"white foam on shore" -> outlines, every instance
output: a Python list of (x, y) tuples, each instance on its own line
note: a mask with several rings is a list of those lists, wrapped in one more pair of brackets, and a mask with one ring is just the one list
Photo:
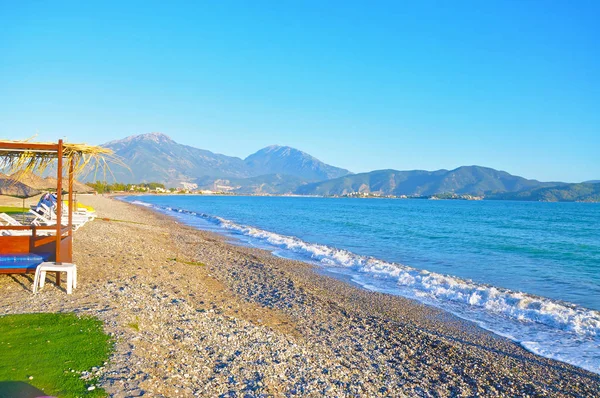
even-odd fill
[[(540, 355), (569, 363), (600, 374), (600, 312), (568, 303), (483, 284), (451, 276), (431, 272), (356, 254), (324, 245), (305, 242), (295, 237), (283, 235), (240, 224), (215, 216), (175, 208), (155, 206), (159, 210), (178, 213), (181, 218), (201, 218), (228, 230), (295, 254), (301, 258), (328, 268), (333, 267), (342, 268), (354, 274), (353, 281), (370, 290), (390, 292), (390, 285), (396, 294), (415, 299), (451, 312), (461, 317), (475, 322), (486, 329), (519, 342), (527, 349)], [(154, 207), (147, 203), (134, 200), (136, 204)]]
[(130, 203), (134, 204), (139, 205), (146, 207), (155, 207), (152, 204), (137, 200), (134, 201)]

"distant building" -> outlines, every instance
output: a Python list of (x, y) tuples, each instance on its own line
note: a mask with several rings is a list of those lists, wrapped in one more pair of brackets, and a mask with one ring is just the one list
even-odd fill
[(184, 190), (187, 191), (192, 191), (197, 189), (198, 187), (198, 185), (194, 183), (182, 182), (181, 181), (181, 186), (182, 184)]

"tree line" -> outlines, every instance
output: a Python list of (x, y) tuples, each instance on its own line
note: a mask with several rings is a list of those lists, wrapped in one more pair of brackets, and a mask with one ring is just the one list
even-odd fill
[[(157, 189), (157, 188), (166, 189), (164, 184), (155, 182), (144, 183), (134, 184), (114, 183), (110, 184), (106, 182), (100, 181), (86, 183), (87, 185), (93, 188), (96, 192), (101, 194), (106, 193), (126, 191), (140, 192), (153, 191)], [(174, 188), (171, 188), (171, 192), (175, 190)]]

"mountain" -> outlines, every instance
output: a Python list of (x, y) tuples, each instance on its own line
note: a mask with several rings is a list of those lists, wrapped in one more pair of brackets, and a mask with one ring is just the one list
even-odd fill
[(244, 161), (251, 171), (252, 174), (256, 176), (272, 174), (281, 174), (294, 176), (302, 178), (308, 181), (321, 181), (341, 177), (351, 173), (347, 170), (328, 165), (308, 154), (299, 150), (286, 146), (273, 145), (265, 148), (247, 157)]
[(583, 182), (585, 184), (596, 184), (600, 183), (600, 180), (592, 180)]
[(519, 192), (508, 192), (495, 194), (487, 196), (486, 199), (509, 200), (544, 201), (545, 202), (600, 202), (600, 183), (578, 183), (576, 184), (564, 184), (553, 187), (541, 188), (526, 190)]
[[(379, 170), (366, 173), (352, 174), (347, 170), (326, 164), (306, 153), (290, 147), (273, 145), (262, 149), (244, 159), (218, 154), (178, 143), (162, 133), (151, 133), (128, 137), (124, 139), (110, 142), (104, 145), (114, 151), (131, 170), (113, 164), (111, 171), (119, 183), (158, 182), (173, 187), (185, 182), (197, 183), (200, 188), (244, 194), (290, 194), (334, 196), (351, 194), (359, 192), (381, 195), (431, 196), (437, 194), (477, 195), (492, 199), (513, 198), (524, 200), (594, 200), (597, 184), (568, 184), (557, 182), (541, 182), (512, 175), (506, 172), (479, 166), (464, 166), (451, 170), (426, 171), (422, 170), (403, 171), (393, 170)], [(87, 180), (105, 179), (89, 174)]]
[(381, 170), (347, 176), (323, 182), (307, 184), (298, 188), (296, 194), (329, 195), (344, 195), (356, 192), (372, 193), (383, 195), (411, 195), (426, 196), (443, 193), (469, 194), (480, 195), (490, 192), (513, 192), (536, 188), (558, 185), (560, 183), (544, 183), (534, 180), (530, 180), (493, 169), (479, 166), (464, 166), (453, 170), (441, 170), (433, 171), (415, 170), (411, 171)]
[(243, 161), (236, 157), (231, 157), (177, 143), (167, 136), (161, 133), (152, 133), (127, 137), (123, 139), (106, 143), (103, 146), (113, 150), (131, 170), (116, 166), (111, 166), (111, 170), (117, 181), (125, 183), (142, 182), (161, 182), (169, 185), (176, 186), (181, 182), (188, 182), (205, 175), (217, 177), (246, 177), (250, 176), (248, 169)]
[(196, 181), (200, 189), (218, 191), (225, 191), (240, 194), (289, 194), (293, 193), (301, 186), (307, 183), (305, 179), (295, 176), (276, 174), (270, 174), (242, 179), (234, 178), (221, 179), (207, 178), (201, 178)]
[[(199, 178), (208, 177), (215, 179), (224, 178), (241, 179), (266, 175), (285, 175), (299, 178), (303, 181), (319, 181), (348, 174), (347, 170), (331, 166), (324, 163), (306, 153), (290, 147), (271, 146), (260, 150), (244, 160), (177, 143), (163, 133), (149, 133), (109, 142), (102, 146), (112, 149), (130, 170), (112, 164), (110, 170), (118, 182), (128, 183), (141, 182), (159, 182), (171, 186), (177, 186), (182, 182), (193, 182)], [(90, 173), (85, 180), (104, 180), (106, 176)], [(278, 178), (271, 181), (277, 185)], [(248, 181), (249, 184), (256, 184), (256, 181)]]

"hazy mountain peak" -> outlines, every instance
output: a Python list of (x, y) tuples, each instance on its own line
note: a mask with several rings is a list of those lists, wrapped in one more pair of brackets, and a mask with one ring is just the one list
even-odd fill
[(129, 136), (123, 139), (117, 140), (113, 140), (103, 145), (106, 146), (110, 146), (116, 144), (126, 144), (143, 141), (149, 142), (153, 142), (158, 144), (163, 143), (175, 143), (170, 137), (163, 133), (157, 132), (148, 133)]
[(247, 159), (258, 154), (262, 154), (273, 153), (279, 156), (288, 156), (292, 154), (302, 155), (313, 158), (312, 156), (302, 151), (288, 146), (276, 145), (271, 145), (266, 147), (247, 157)]
[(181, 182), (189, 182), (201, 176), (208, 175), (218, 177), (249, 177), (246, 166), (241, 159), (213, 153), (209, 151), (195, 148), (177, 143), (165, 134), (156, 132), (131, 136), (121, 140), (112, 141), (103, 145), (111, 149), (128, 165), (130, 170), (123, 170), (115, 166), (113, 173), (119, 182), (160, 182), (172, 186), (177, 186)]
[(275, 151), (281, 148), (283, 148), (283, 146), (275, 144), (271, 145), (270, 145), (262, 149), (264, 151)]
[(313, 181), (320, 181), (340, 177), (351, 173), (347, 170), (328, 165), (314, 157), (300, 150), (288, 146), (272, 145), (266, 147), (247, 157), (244, 161), (249, 167), (254, 175), (273, 174), (282, 174), (291, 175), (304, 178)]

